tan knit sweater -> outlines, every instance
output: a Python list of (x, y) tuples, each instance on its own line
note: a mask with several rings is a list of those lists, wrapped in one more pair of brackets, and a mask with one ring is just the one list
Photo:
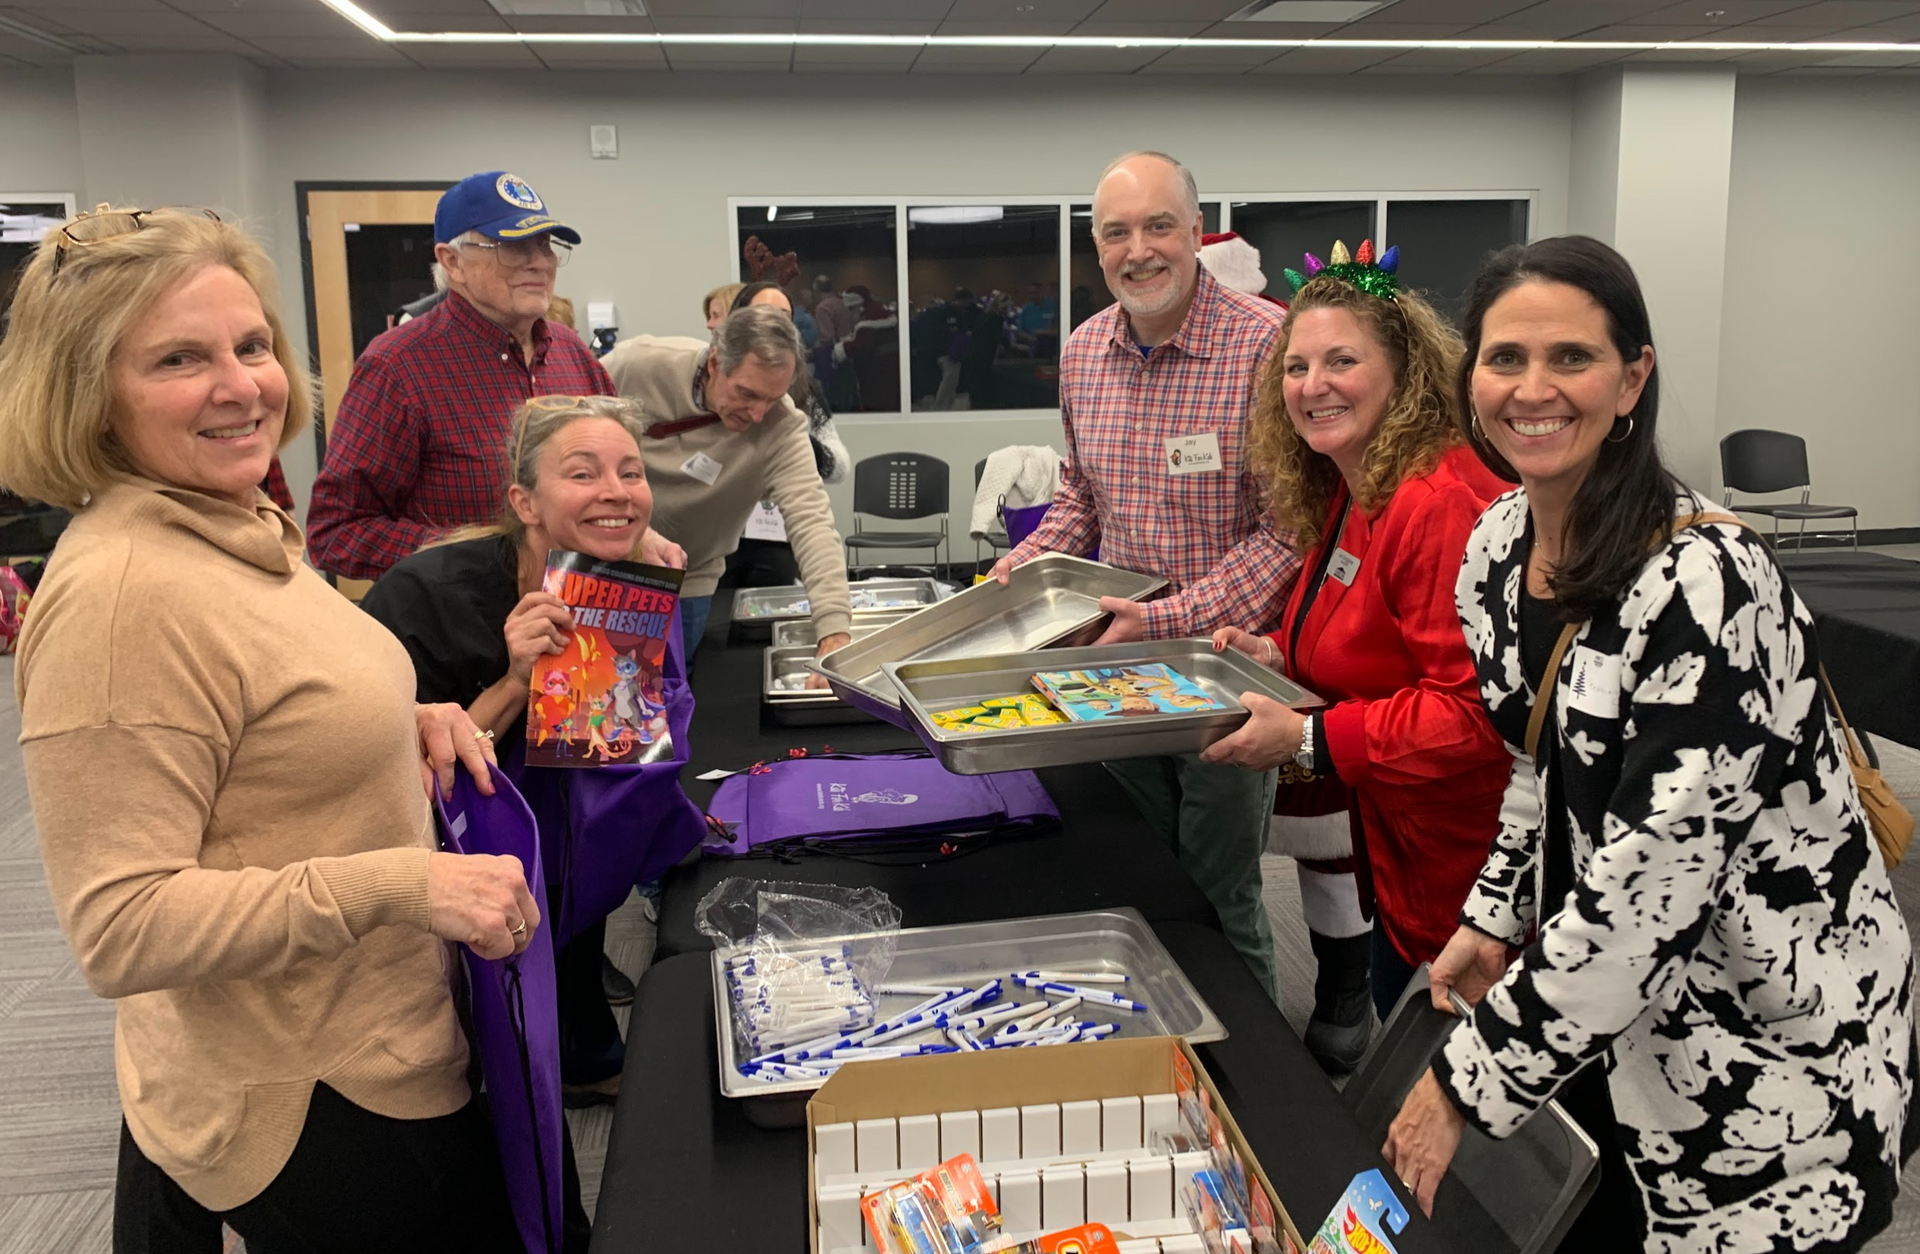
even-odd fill
[[(681, 592), (688, 596), (711, 595), (756, 503), (769, 498), (780, 509), (811, 606), (817, 637), (848, 631), (851, 620), (845, 553), (812, 453), (807, 420), (784, 396), (762, 421), (745, 432), (732, 432), (719, 422), (660, 438), (643, 438), (641, 447), (654, 500), (653, 527), (687, 549), (687, 576)], [(693, 338), (640, 336), (621, 342), (603, 361), (622, 396), (639, 402), (649, 428), (706, 414), (694, 401), (693, 386), (707, 343)], [(688, 461), (701, 452), (721, 466), (711, 485), (685, 470)]]
[(413, 669), (399, 642), (302, 564), (299, 528), (261, 494), (254, 509), (136, 479), (110, 488), (77, 515), (59, 542), (24, 626), (16, 672), (26, 776), (57, 915), (90, 988), (117, 1001), (115, 1070), (134, 1141), (199, 1203), (223, 1211), (255, 1198), (280, 1172), (300, 1135), (314, 1082), (324, 1080), (362, 1108), (402, 1119), (448, 1115), (467, 1102), (466, 1047), (450, 998), (451, 953), (427, 932), (427, 864), (435, 839), (419, 776)]

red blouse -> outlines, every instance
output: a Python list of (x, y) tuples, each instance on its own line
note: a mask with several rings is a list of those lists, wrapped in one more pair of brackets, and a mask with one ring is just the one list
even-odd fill
[(1470, 532), (1488, 503), (1511, 488), (1485, 468), (1469, 447), (1451, 449), (1432, 472), (1408, 480), (1371, 516), (1354, 510), (1341, 536), (1335, 560), (1300, 628), (1297, 656), (1288, 656), (1303, 600), (1350, 496), (1343, 482), (1332, 503), (1320, 545), (1308, 554), (1275, 640), (1292, 676), (1330, 702), (1324, 713), (1325, 746), (1341, 779), (1350, 787), (1366, 843), (1377, 909), (1388, 937), (1402, 957), (1415, 964), (1433, 959), (1456, 930), (1458, 912), (1487, 858), (1513, 759), (1485, 714), (1455, 603), (1455, 584)]

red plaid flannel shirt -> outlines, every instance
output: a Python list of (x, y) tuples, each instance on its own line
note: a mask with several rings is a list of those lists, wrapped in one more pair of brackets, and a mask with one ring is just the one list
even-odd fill
[[(1274, 346), (1284, 316), (1273, 304), (1222, 287), (1201, 267), (1192, 306), (1178, 333), (1143, 357), (1117, 302), (1075, 329), (1061, 354), (1060, 391), (1068, 464), (1051, 507), (1039, 527), (1013, 551), (1017, 563), (1051, 550), (1084, 556), (1098, 546), (1103, 561), (1122, 568), (1167, 576), (1173, 593), (1146, 606), (1145, 627), (1148, 639), (1206, 634), (1225, 625), (1264, 631), (1278, 622), (1302, 564), (1295, 550), (1270, 530), (1261, 490), (1246, 465), (1247, 413), (1258, 370)], [(1218, 472), (1171, 474), (1165, 442), (1170, 437), (1217, 434), (1223, 464)]]
[(451, 293), (440, 306), (377, 337), (360, 356), (338, 409), (308, 509), (309, 557), (318, 568), (354, 578), (376, 578), (438, 534), (461, 526), (495, 519), (504, 507), (504, 471), (511, 414), (525, 399), (543, 394), (614, 395), (612, 379), (575, 333), (543, 319), (533, 325), (534, 361), (529, 369), (512, 334), (488, 320), (459, 295)]

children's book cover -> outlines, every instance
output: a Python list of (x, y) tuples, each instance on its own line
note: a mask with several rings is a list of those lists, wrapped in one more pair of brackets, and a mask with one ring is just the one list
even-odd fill
[(526, 737), (526, 763), (535, 767), (594, 767), (617, 764), (630, 765), (671, 759), (674, 751), (666, 713), (664, 670), (666, 644), (684, 571), (625, 561), (605, 561), (575, 552), (550, 551), (543, 587), (566, 603), (576, 627), (561, 654), (542, 656), (533, 669)]
[(1087, 722), (1118, 718), (1204, 711), (1229, 708), (1187, 677), (1164, 663), (1146, 663), (1131, 665), (1037, 673), (1032, 681), (1070, 721)]

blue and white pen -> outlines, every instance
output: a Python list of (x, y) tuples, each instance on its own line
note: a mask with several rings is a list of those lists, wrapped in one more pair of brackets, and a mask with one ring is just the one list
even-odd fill
[(1104, 989), (1080, 987), (1062, 983), (1047, 982), (1036, 986), (1040, 991), (1062, 996), (1079, 996), (1084, 1002), (1100, 1004), (1130, 1011), (1144, 1011), (1148, 1009), (1146, 1004), (1123, 997)]
[(1042, 982), (1056, 982), (1086, 984), (1116, 984), (1130, 982), (1130, 976), (1121, 972), (1072, 972), (1040, 970), (1023, 973)]

